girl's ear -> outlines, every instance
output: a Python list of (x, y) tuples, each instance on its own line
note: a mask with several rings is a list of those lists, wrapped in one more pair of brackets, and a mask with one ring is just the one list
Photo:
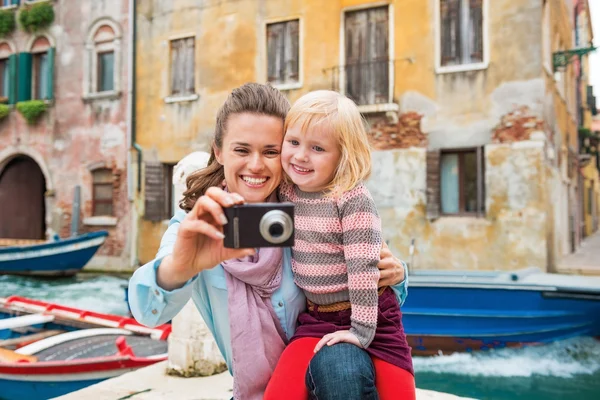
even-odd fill
[(222, 156), (222, 150), (213, 145), (213, 151), (215, 155), (215, 158), (219, 164), (223, 165)]

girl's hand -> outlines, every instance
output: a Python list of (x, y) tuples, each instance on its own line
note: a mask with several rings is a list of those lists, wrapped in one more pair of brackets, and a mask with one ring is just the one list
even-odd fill
[(343, 342), (353, 344), (360, 348), (364, 348), (363, 347), (356, 336), (348, 330), (343, 330), (325, 335), (316, 345), (314, 351), (315, 353), (319, 351), (324, 345), (331, 346), (335, 344)]
[(170, 290), (180, 287), (186, 282), (201, 271), (212, 268), (225, 260), (236, 258), (241, 258), (255, 253), (255, 249), (230, 249), (223, 246), (223, 227), (227, 222), (223, 209), (237, 204), (243, 204), (244, 200), (240, 195), (233, 193), (228, 193), (217, 187), (212, 187), (207, 190), (205, 195), (199, 198), (192, 209), (186, 216), (179, 228), (177, 237), (172, 254), (164, 258), (157, 271), (157, 282), (163, 289)]

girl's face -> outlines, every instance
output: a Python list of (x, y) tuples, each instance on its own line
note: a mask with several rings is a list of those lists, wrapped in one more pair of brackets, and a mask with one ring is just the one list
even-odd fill
[(225, 178), (229, 191), (239, 193), (248, 203), (264, 202), (279, 185), (282, 177), (281, 158), (280, 158), (283, 135), (283, 122), (281, 118), (270, 116), (247, 113), (233, 114), (228, 118), (222, 149), (215, 148), (215, 155), (218, 162), (224, 166)]
[(299, 126), (289, 126), (285, 135), (281, 157), (283, 168), (292, 181), (304, 192), (318, 192), (323, 190), (332, 182), (341, 157), (339, 146), (328, 127), (322, 125), (313, 127), (303, 134)]

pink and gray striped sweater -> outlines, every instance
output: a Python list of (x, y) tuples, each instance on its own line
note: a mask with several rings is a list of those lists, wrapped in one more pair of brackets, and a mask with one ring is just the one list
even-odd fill
[(280, 200), (295, 202), (295, 245), (292, 251), (293, 256), (292, 267), (296, 284), (303, 289), (308, 299), (316, 304), (323, 305), (346, 301), (351, 302), (351, 331), (365, 348), (369, 346), (374, 337), (377, 326), (378, 306), (378, 289), (379, 271), (377, 267), (382, 242), (381, 223), (375, 204), (367, 188), (361, 183), (337, 199), (325, 197), (323, 193), (314, 193), (304, 192), (294, 185), (283, 183), (280, 187)]

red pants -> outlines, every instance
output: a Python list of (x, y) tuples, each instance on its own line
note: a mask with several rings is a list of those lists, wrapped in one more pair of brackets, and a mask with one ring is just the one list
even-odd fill
[[(294, 341), (286, 347), (271, 378), (265, 393), (264, 400), (304, 400), (308, 399), (308, 390), (305, 384), (305, 376), (310, 361), (314, 354), (314, 348), (320, 339), (316, 338), (303, 338)], [(375, 372), (375, 381), (380, 400), (416, 400), (415, 384), (413, 375), (407, 371), (372, 356)]]

